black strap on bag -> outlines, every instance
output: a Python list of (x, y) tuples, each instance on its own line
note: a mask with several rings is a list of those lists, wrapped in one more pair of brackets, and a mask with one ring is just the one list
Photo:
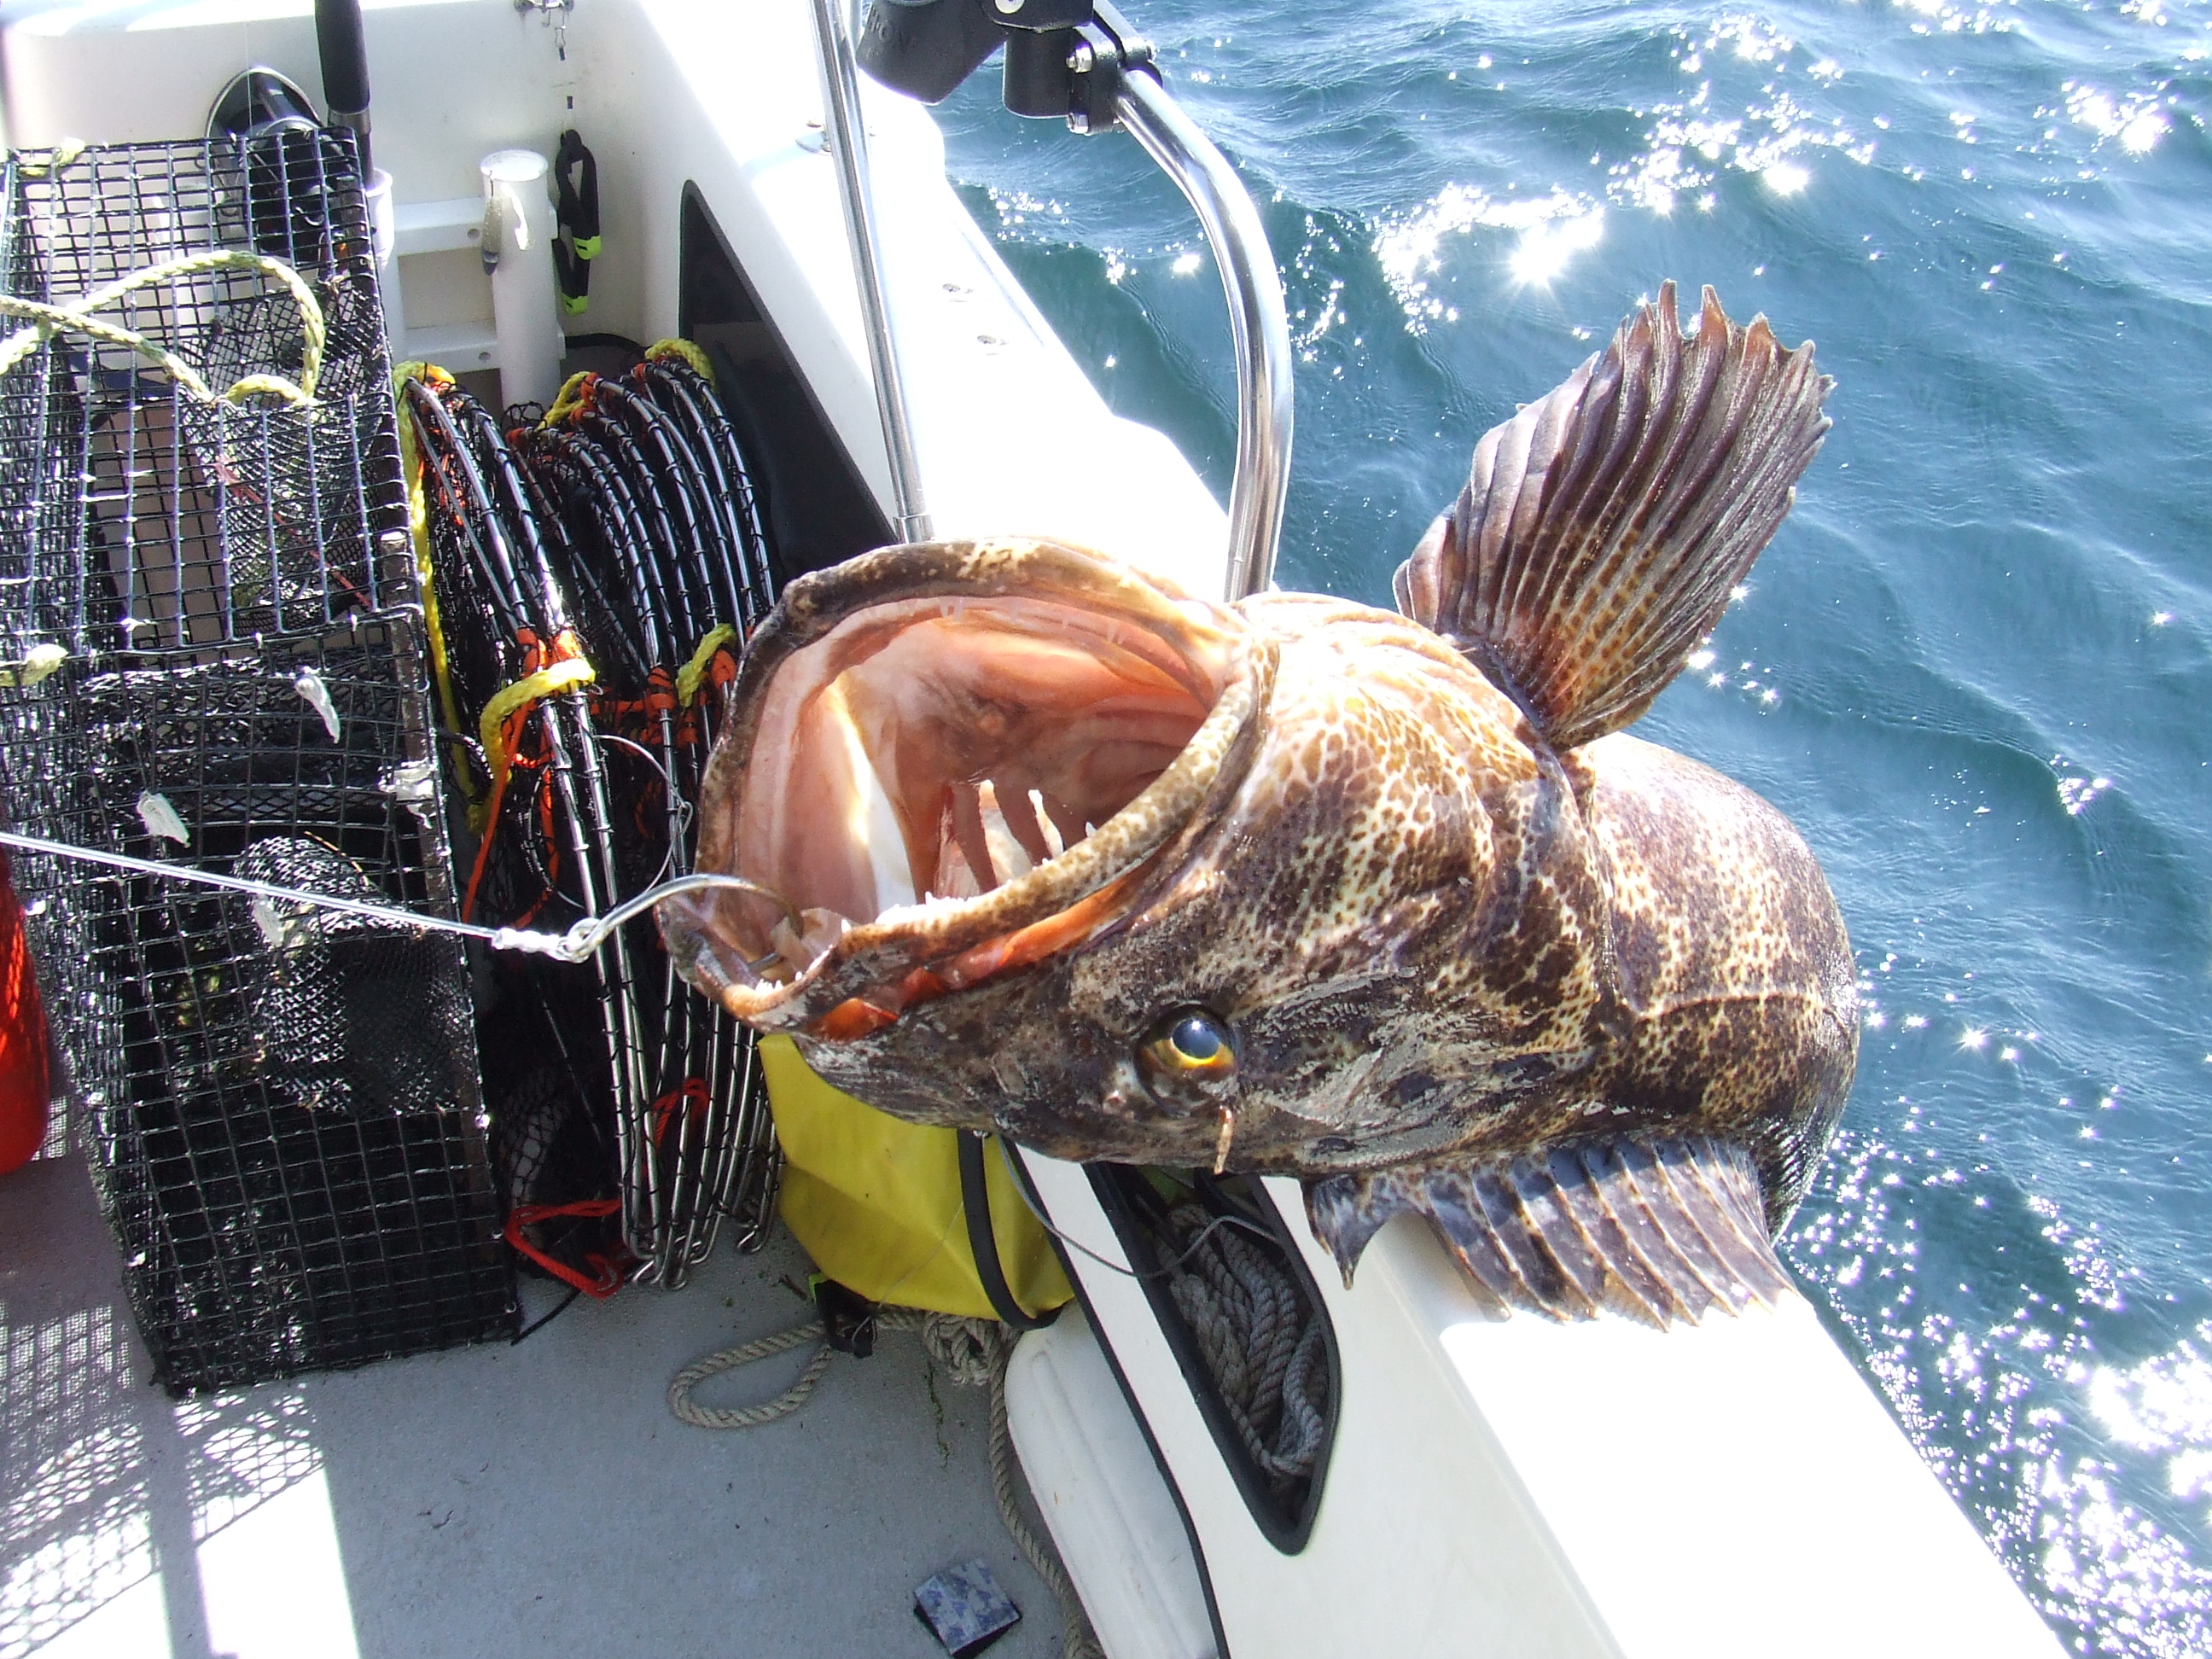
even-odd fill
[(981, 1285), (997, 1316), (1006, 1324), (1020, 1331), (1039, 1329), (1054, 1322), (1058, 1310), (1037, 1316), (1026, 1312), (1017, 1300), (1005, 1276), (991, 1221), (984, 1158), (984, 1136), (976, 1131), (956, 1131), (960, 1183), (969, 1242)]
[(596, 161), (575, 129), (562, 133), (553, 167), (557, 229), (552, 249), (563, 312), (571, 316), (580, 315), (588, 309), (591, 264), (601, 248), (601, 222)]

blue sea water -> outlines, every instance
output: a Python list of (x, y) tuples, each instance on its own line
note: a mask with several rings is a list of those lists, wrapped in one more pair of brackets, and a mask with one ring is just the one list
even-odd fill
[[(1859, 1080), (1825, 1170), (1786, 1241), (1790, 1263), (2004, 1561), (2074, 1650), (2172, 1656), (2212, 1652), (2212, 4), (2204, 0), (1844, 0), (1789, 4), (1133, 0), (1180, 95), (1238, 165), (1260, 201), (1285, 278), (1297, 352), (1297, 439), (1279, 580), (1388, 604), (1389, 573), (1459, 487), (1478, 434), (1556, 383), (1667, 277), (1817, 344), (1836, 425), (1787, 522), (1710, 644), (1639, 729), (1745, 780), (1794, 817), (1821, 857), (1851, 927), (1866, 1003)], [(987, 74), (942, 108), (954, 172), (1014, 267), (1116, 410), (1166, 429), (1224, 493), (1233, 444), (1232, 371), (1218, 282), (1182, 202), (1124, 138), (1089, 141), (1004, 114)]]

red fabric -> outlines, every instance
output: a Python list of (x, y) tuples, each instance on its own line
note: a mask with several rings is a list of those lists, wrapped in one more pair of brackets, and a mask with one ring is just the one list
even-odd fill
[(707, 1082), (696, 1077), (686, 1079), (679, 1090), (670, 1092), (655, 1101), (653, 1109), (651, 1139), (655, 1147), (659, 1146), (669, 1127), (678, 1114), (688, 1103), (690, 1117), (696, 1122), (703, 1121), (711, 1106), (711, 1097)]
[(42, 1145), (47, 1132), (50, 1086), (48, 1041), (43, 1008), (24, 928), (21, 909), (9, 879), (9, 869), (4, 854), (0, 854), (0, 1175), (26, 1164)]

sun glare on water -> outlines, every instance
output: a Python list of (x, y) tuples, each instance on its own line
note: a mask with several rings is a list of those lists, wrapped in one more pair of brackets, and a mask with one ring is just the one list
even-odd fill
[(1778, 195), (1785, 198), (1796, 195), (1803, 190), (1810, 181), (1811, 174), (1806, 167), (1794, 161), (1779, 161), (1765, 168), (1762, 177), (1767, 187)]
[(1603, 238), (1603, 210), (1541, 222), (1524, 230), (1508, 264), (1516, 285), (1547, 285), (1561, 275), (1574, 257), (1597, 246)]

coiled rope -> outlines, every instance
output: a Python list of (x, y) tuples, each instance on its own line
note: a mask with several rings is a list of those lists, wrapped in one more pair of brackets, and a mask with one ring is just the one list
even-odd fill
[[(877, 1331), (917, 1331), (930, 1358), (957, 1385), (989, 1389), (989, 1463), (993, 1493), (1003, 1524), (1020, 1553), (1055, 1597), (1063, 1621), (1062, 1659), (1103, 1659), (1102, 1648), (1053, 1545), (1029, 1525), (1018, 1509), (1014, 1481), (1015, 1466), (1006, 1399), (1006, 1377), (1017, 1334), (1000, 1322), (885, 1306), (873, 1318)], [(704, 1429), (754, 1428), (789, 1415), (805, 1403), (828, 1369), (834, 1353), (821, 1322), (813, 1321), (770, 1336), (717, 1352), (686, 1367), (671, 1382), (667, 1401), (676, 1417)], [(710, 1378), (811, 1342), (819, 1344), (797, 1380), (781, 1395), (757, 1406), (720, 1408), (699, 1406), (691, 1397), (694, 1388)]]
[(1275, 1481), (1285, 1482), (1310, 1477), (1325, 1435), (1328, 1377), (1324, 1328), (1288, 1272), (1235, 1231), (1213, 1227), (1218, 1218), (1198, 1203), (1185, 1203), (1168, 1212), (1168, 1224), (1185, 1243), (1184, 1261), (1168, 1274), (1167, 1289), (1194, 1337), (1234, 1427), (1254, 1462)]

